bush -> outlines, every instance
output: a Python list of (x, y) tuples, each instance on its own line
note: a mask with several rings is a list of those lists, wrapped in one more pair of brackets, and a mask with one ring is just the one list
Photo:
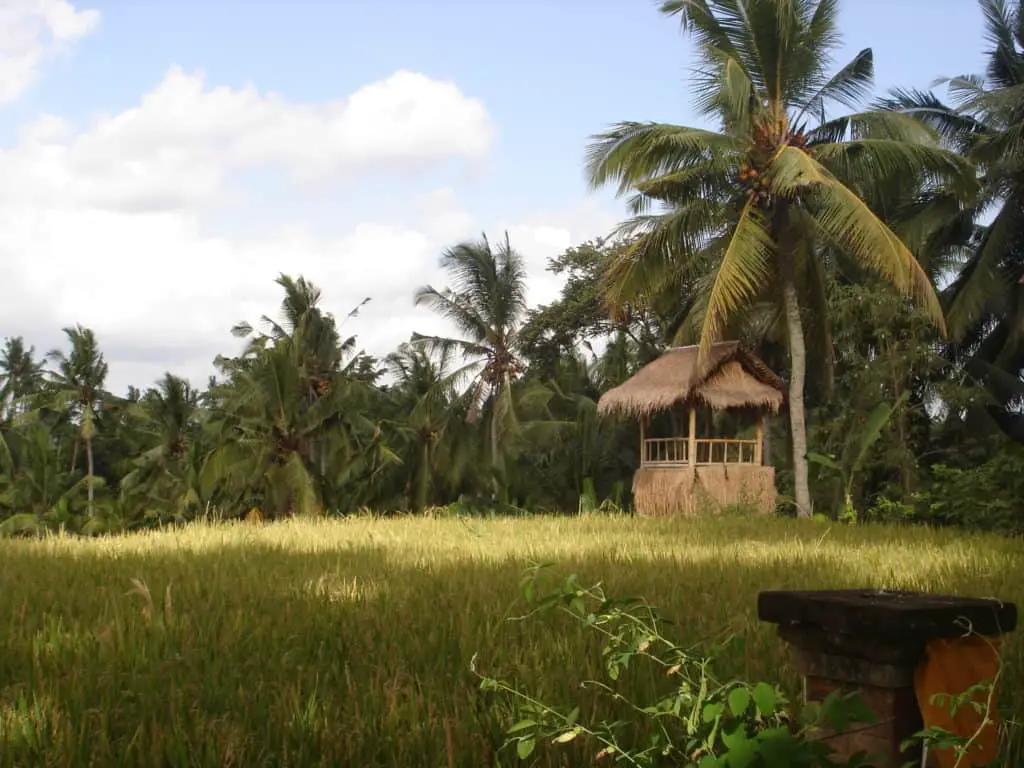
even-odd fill
[(929, 487), (915, 496), (918, 517), (925, 521), (943, 525), (954, 525), (969, 529), (1016, 535), (1024, 534), (1024, 452), (1014, 449), (1000, 450), (978, 466), (967, 468), (938, 464), (931, 466)]

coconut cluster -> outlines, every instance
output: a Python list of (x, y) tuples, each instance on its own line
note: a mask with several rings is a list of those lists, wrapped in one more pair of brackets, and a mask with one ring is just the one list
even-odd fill
[(767, 175), (763, 171), (749, 165), (745, 164), (740, 166), (737, 178), (741, 185), (747, 189), (748, 197), (752, 198), (756, 202), (761, 202), (766, 201), (770, 193), (770, 181)]

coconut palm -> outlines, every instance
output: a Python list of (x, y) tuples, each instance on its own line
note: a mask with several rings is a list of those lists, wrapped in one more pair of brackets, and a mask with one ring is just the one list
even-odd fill
[[(275, 282), (285, 290), (281, 306), (281, 323), (263, 315), (261, 320), (270, 332), (258, 333), (248, 322), (241, 322), (231, 329), (237, 337), (251, 338), (250, 352), (265, 348), (267, 344), (301, 337), (303, 349), (299, 350), (302, 367), (309, 379), (311, 400), (325, 376), (340, 370), (355, 350), (356, 338), (352, 336), (342, 340), (335, 320), (331, 314), (324, 313), (320, 305), (322, 295), (320, 289), (303, 277), (293, 278), (282, 273)], [(346, 319), (357, 316), (360, 309), (370, 301), (367, 297), (348, 313)]]
[(0, 537), (16, 533), (40, 532), (62, 528), (74, 531), (81, 530), (81, 490), (91, 479), (87, 477), (77, 478), (67, 472), (59, 441), (54, 440), (50, 427), (33, 413), (15, 430), (11, 430), (6, 436), (0, 433), (0, 517), (6, 518), (0, 528)]
[(503, 243), (493, 249), (485, 234), (479, 241), (463, 242), (443, 252), (440, 264), (451, 280), (451, 285), (441, 291), (429, 285), (416, 290), (415, 305), (428, 307), (452, 323), (463, 336), (459, 338), (414, 335), (414, 342), (440, 351), (455, 350), (468, 361), (471, 399), (469, 418), (473, 421), (486, 402), (488, 451), (496, 483), (504, 471), (502, 443), (513, 436), (518, 426), (512, 399), (512, 384), (524, 368), (518, 357), (518, 335), (526, 313), (525, 269), (522, 258), (512, 247), (506, 232)]
[(465, 416), (470, 406), (470, 392), (460, 392), (459, 385), (464, 371), (453, 366), (454, 351), (449, 347), (436, 354), (415, 343), (404, 343), (384, 360), (394, 380), (389, 392), (398, 417), (396, 426), (406, 446), (403, 452), (404, 493), (412, 511), (422, 511), (428, 504), (438, 501), (444, 493), (455, 497), (477, 459), (475, 426), (466, 422)]
[[(1024, 441), (1024, 428), (1011, 412), (1022, 404), (1020, 375), (1024, 364), (1024, 1), (980, 0), (989, 46), (985, 76), (967, 75), (938, 81), (947, 85), (952, 104), (947, 104), (931, 92), (900, 90), (885, 101), (886, 106), (916, 117), (940, 131), (951, 144), (967, 154), (979, 167), (983, 193), (957, 217), (948, 207), (940, 213), (937, 241), (965, 256), (945, 293), (951, 337), (956, 341), (960, 360), (993, 390), (1004, 407), (996, 420), (1019, 440)], [(950, 222), (970, 223), (972, 227), (960, 226), (949, 233)]]
[(183, 379), (167, 373), (154, 389), (150, 390), (129, 407), (134, 420), (133, 426), (142, 444), (142, 451), (134, 463), (135, 467), (121, 479), (122, 495), (131, 496), (141, 493), (145, 504), (169, 510), (171, 515), (180, 519), (189, 511), (194, 511), (200, 504), (198, 473), (201, 457), (199, 410), (199, 393)]
[(331, 507), (350, 506), (359, 496), (352, 489), (369, 482), (382, 466), (396, 458), (382, 442), (380, 430), (366, 414), (371, 389), (365, 383), (336, 372), (325, 377), (310, 398), (308, 375), (303, 366), (308, 346), (300, 333), (275, 342), (246, 360), (244, 365), (229, 367), (231, 377), (211, 394), (215, 412), (210, 427), (217, 445), (205, 463), (202, 474), (203, 495), (208, 498), (218, 491), (230, 501), (260, 506), (264, 513), (274, 516), (318, 514)]
[(62, 329), (71, 345), (68, 354), (58, 349), (50, 352), (48, 357), (58, 365), (50, 374), (54, 401), (77, 426), (77, 430), (71, 462), (71, 472), (75, 472), (79, 442), (84, 443), (86, 456), (88, 512), (89, 517), (93, 517), (94, 485), (94, 470), (93, 439), (96, 435), (96, 425), (105, 393), (104, 388), (108, 367), (100, 350), (94, 332), (90, 329), (77, 325)]
[(838, 0), (667, 0), (660, 10), (681, 20), (683, 29), (696, 39), (700, 62), (693, 81), (699, 111), (718, 122), (718, 130), (657, 123), (623, 122), (594, 137), (586, 159), (590, 183), (595, 187), (617, 182), (619, 194), (629, 193), (633, 218), (623, 227), (640, 239), (614, 263), (607, 276), (608, 299), (613, 303), (643, 299), (680, 275), (700, 275), (703, 283), (698, 302), (701, 361), (737, 314), (760, 300), (777, 305), (786, 331), (790, 359), (789, 404), (797, 512), (804, 517), (811, 513), (807, 476), (804, 392), (807, 361), (801, 295), (824, 283), (825, 253), (838, 251), (855, 266), (880, 275), (902, 294), (919, 302), (938, 327), (943, 328), (943, 314), (930, 280), (910, 251), (865, 201), (864, 195), (900, 179), (914, 178), (922, 184), (970, 178), (966, 162), (941, 147), (932, 131), (909, 116), (883, 111), (862, 111), (831, 119), (827, 109), (835, 103), (854, 110), (868, 93), (874, 77), (870, 48), (830, 75), (830, 55), (838, 45)]
[(24, 341), (21, 337), (4, 338), (4, 345), (0, 355), (0, 421), (10, 419), (25, 412), (25, 398), (38, 392), (44, 383), (44, 361), (35, 360), (35, 347), (26, 348)]

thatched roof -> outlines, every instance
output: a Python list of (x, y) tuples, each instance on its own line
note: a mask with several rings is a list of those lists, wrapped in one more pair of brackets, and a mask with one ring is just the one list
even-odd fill
[(606, 392), (599, 400), (598, 409), (601, 413), (616, 413), (638, 417), (669, 409), (676, 404), (690, 402), (705, 404), (716, 410), (744, 407), (764, 408), (777, 413), (783, 402), (783, 382), (761, 361), (736, 341), (713, 344), (702, 372), (697, 369), (698, 347), (692, 346), (669, 349), (622, 384)]

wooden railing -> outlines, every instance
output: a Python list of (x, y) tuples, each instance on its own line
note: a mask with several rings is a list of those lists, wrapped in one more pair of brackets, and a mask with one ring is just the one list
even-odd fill
[(677, 465), (688, 465), (688, 438), (657, 438), (655, 439), (645, 439), (642, 460), (642, 464)]
[(717, 439), (697, 439), (696, 444), (696, 461), (697, 465), (706, 464), (752, 464), (759, 463), (758, 440), (734, 439)]
[[(759, 440), (720, 438), (696, 439), (695, 444), (696, 465), (727, 464), (750, 464), (755, 465), (761, 463)], [(669, 466), (689, 465), (689, 440), (685, 437), (680, 438), (657, 438), (644, 440), (642, 464)]]

